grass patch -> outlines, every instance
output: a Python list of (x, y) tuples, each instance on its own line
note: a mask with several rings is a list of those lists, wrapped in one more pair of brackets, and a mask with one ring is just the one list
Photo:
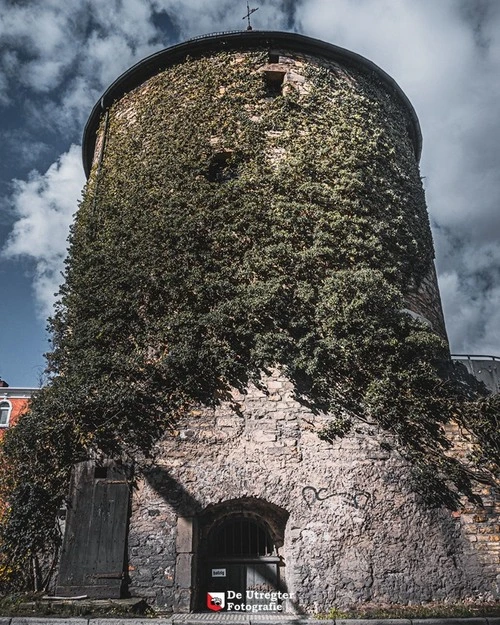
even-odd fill
[(469, 602), (449, 603), (431, 602), (426, 604), (410, 605), (404, 605), (390, 604), (380, 605), (366, 604), (353, 606), (343, 609), (333, 607), (326, 613), (318, 614), (316, 618), (323, 619), (406, 619), (435, 618), (461, 618), (484, 617), (500, 617), (500, 602), (481, 602), (475, 603)]
[(140, 599), (100, 600), (85, 599), (81, 600), (52, 600), (43, 599), (43, 595), (31, 593), (20, 593), (11, 595), (0, 597), (0, 616), (9, 616), (42, 617), (46, 616), (69, 617), (84, 617), (88, 618), (97, 617), (131, 617), (144, 616), (149, 617), (155, 615), (154, 611), (149, 607), (145, 601)]

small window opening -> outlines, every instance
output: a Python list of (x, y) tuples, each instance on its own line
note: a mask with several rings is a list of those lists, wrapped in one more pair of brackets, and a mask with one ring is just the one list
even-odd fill
[(282, 89), (284, 80), (286, 72), (282, 71), (268, 70), (264, 72), (265, 88), (267, 97), (274, 97), (278, 96), (282, 94)]
[(278, 53), (274, 51), (270, 51), (268, 57), (269, 63), (276, 64), (274, 63), (279, 63), (280, 58), (279, 53)]
[(0, 402), (0, 427), (7, 427), (9, 424), (10, 415), (12, 408), (11, 403), (6, 400)]
[(97, 479), (106, 479), (108, 471), (107, 467), (102, 467), (96, 466), (94, 470), (94, 478)]
[(209, 165), (207, 178), (211, 182), (223, 182), (235, 178), (237, 173), (237, 165), (231, 157), (233, 156), (233, 151), (224, 151), (215, 154), (212, 158)]

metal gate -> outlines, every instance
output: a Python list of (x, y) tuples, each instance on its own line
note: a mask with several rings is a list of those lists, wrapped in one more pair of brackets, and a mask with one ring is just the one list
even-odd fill
[[(226, 597), (230, 591), (236, 595), (234, 602), (253, 605), (269, 603), (269, 599), (255, 598), (255, 592), (276, 592), (279, 587), (279, 558), (272, 540), (263, 525), (253, 518), (240, 516), (228, 518), (212, 530), (207, 537), (206, 556), (202, 565), (203, 569), (202, 581), (204, 589), (202, 601), (208, 592), (226, 592)], [(201, 606), (206, 609), (206, 605)]]

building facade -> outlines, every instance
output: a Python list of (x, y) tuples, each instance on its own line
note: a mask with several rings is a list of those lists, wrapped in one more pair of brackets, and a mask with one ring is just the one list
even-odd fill
[(11, 387), (5, 382), (0, 379), (0, 440), (2, 439), (6, 430), (11, 427), (15, 426), (19, 418), (27, 409), (31, 396), (37, 389), (24, 387)]
[[(490, 489), (483, 493), (486, 506), (481, 512), (466, 507), (460, 514), (425, 506), (411, 488), (407, 463), (384, 443), (385, 437), (376, 427), (360, 423), (346, 438), (325, 442), (318, 435), (330, 418), (298, 402), (292, 384), (278, 366), (262, 375), (259, 386), (252, 384), (211, 408), (202, 405), (181, 420), (158, 442), (152, 463), (136, 468), (135, 489), (126, 488), (129, 478), (115, 462), (85, 463), (75, 472), (57, 593), (115, 596), (125, 593), (148, 598), (156, 605), (181, 612), (214, 609), (206, 599), (226, 592), (226, 602), (239, 593), (255, 612), (270, 609), (312, 613), (361, 602), (400, 603), (499, 597), (498, 503)], [(415, 253), (398, 259), (393, 273), (401, 275), (418, 265), (419, 282), (409, 280), (405, 292), (405, 311), (447, 338), (434, 269), (429, 227), (418, 169), (421, 141), (419, 124), (411, 104), (394, 80), (366, 59), (334, 46), (293, 33), (253, 32), (216, 35), (189, 41), (152, 56), (130, 69), (108, 89), (92, 113), (84, 137), (84, 164), (93, 189), (110, 183), (109, 171), (117, 171), (116, 186), (129, 184), (123, 145), (134, 150), (134, 163), (148, 163), (140, 179), (129, 183), (141, 187), (145, 200), (134, 219), (139, 230), (142, 211), (159, 206), (178, 187), (184, 189), (186, 220), (191, 199), (205, 193), (207, 206), (217, 208), (222, 186), (242, 173), (248, 178), (247, 194), (256, 193), (256, 207), (267, 198), (273, 211), (302, 210), (312, 202), (330, 212), (337, 194), (366, 209), (367, 218), (354, 218), (344, 236), (373, 243), (373, 259), (389, 250), (397, 256), (399, 236)], [(111, 524), (77, 573), (73, 563), (81, 560), (81, 546), (105, 518)], [(101, 511), (100, 521), (87, 516), (75, 497), (82, 488)], [(98, 202), (94, 202), (92, 217), (101, 229), (109, 228)], [(155, 177), (167, 167), (175, 171), (166, 190)], [(235, 196), (224, 218), (233, 219), (241, 198)], [(233, 235), (239, 246), (246, 244), (235, 223)], [(322, 227), (304, 219), (304, 231)], [(340, 183), (331, 184), (332, 170)]]

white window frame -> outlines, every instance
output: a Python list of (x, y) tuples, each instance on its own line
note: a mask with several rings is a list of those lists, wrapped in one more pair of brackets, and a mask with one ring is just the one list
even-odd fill
[[(0, 428), (7, 428), (9, 427), (10, 419), (12, 411), (12, 404), (8, 399), (4, 398), (0, 399), (0, 414), (3, 413), (4, 408), (7, 408), (7, 414), (6, 421), (7, 422), (3, 423), (0, 422)], [(4, 405), (7, 404), (7, 406)]]

